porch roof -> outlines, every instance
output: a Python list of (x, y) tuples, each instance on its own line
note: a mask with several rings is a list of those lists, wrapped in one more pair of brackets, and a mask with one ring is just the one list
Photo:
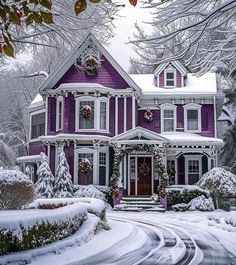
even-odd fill
[(39, 162), (41, 158), (40, 155), (28, 155), (30, 156), (26, 156), (18, 157), (16, 160), (16, 162), (19, 164), (24, 163), (28, 163), (26, 162), (31, 163)]
[(218, 138), (208, 137), (202, 136), (197, 134), (184, 132), (166, 132), (159, 134), (163, 137), (164, 137), (169, 140), (169, 144), (172, 145), (182, 145), (197, 146), (195, 145), (202, 146), (222, 146), (223, 144), (223, 140)]

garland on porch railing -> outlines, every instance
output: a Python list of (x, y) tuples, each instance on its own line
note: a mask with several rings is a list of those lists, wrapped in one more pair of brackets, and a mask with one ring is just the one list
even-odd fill
[(118, 197), (119, 193), (118, 180), (119, 180), (120, 172), (119, 173), (120, 165), (121, 161), (124, 159), (125, 155), (132, 153), (133, 151), (137, 151), (137, 152), (141, 151), (146, 153), (153, 154), (154, 158), (154, 172), (160, 175), (160, 181), (158, 189), (159, 189), (160, 196), (164, 197), (165, 195), (165, 190), (168, 184), (169, 179), (168, 175), (165, 171), (165, 165), (164, 167), (162, 156), (160, 155), (160, 151), (158, 147), (146, 144), (141, 144), (143, 145), (127, 145), (118, 149), (115, 148), (115, 154), (113, 166), (113, 173), (110, 180), (111, 188), (111, 192), (114, 199)]

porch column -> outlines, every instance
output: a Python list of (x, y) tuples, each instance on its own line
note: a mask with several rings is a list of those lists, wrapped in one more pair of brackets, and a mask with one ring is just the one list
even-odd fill
[(127, 175), (127, 155), (125, 155), (124, 160), (124, 189), (127, 189), (127, 179), (126, 181)]
[(135, 102), (136, 104), (135, 100), (135, 96), (132, 96), (132, 128), (133, 130), (136, 126), (135, 111), (136, 109)]
[(122, 187), (123, 186), (122, 182), (122, 178), (123, 176), (122, 172), (123, 164), (122, 166), (123, 162), (124, 161), (121, 161), (119, 167), (120, 177), (119, 175), (118, 187)]
[(124, 98), (124, 132), (126, 132), (127, 124), (127, 117), (126, 115), (127, 111), (127, 99), (125, 95)]
[(118, 96), (115, 96), (115, 135), (119, 134), (118, 133)]
[(47, 149), (48, 162), (50, 165), (50, 155), (51, 147), (50, 149), (51, 146), (49, 141)]

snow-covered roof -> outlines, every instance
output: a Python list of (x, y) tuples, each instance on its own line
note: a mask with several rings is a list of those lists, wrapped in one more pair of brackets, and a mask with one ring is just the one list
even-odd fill
[(33, 162), (41, 161), (39, 160), (41, 159), (40, 155), (28, 155), (30, 156), (26, 156), (18, 157), (16, 161), (17, 161), (17, 163)]
[(223, 140), (218, 138), (208, 137), (202, 136), (197, 134), (184, 132), (165, 132), (160, 134), (163, 137), (169, 140), (170, 141), (169, 143), (173, 145), (195, 145), (208, 146), (215, 145), (219, 146), (223, 145)]
[(29, 106), (29, 109), (35, 108), (42, 107), (44, 106), (44, 102), (42, 96), (38, 93)]
[(217, 92), (216, 74), (214, 73), (207, 73), (201, 76), (196, 76), (190, 73), (187, 74), (186, 82), (185, 86), (177, 88), (178, 87), (172, 88), (161, 88), (156, 86), (154, 82), (154, 74), (135, 74), (129, 75), (141, 89), (142, 90), (144, 94), (157, 94), (155, 93), (162, 94), (197, 94), (216, 94)]

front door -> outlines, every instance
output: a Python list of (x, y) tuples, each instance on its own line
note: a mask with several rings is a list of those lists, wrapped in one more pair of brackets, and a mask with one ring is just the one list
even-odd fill
[(138, 195), (151, 195), (151, 190), (152, 172), (152, 158), (150, 157), (137, 157), (138, 161), (137, 162), (137, 181)]

